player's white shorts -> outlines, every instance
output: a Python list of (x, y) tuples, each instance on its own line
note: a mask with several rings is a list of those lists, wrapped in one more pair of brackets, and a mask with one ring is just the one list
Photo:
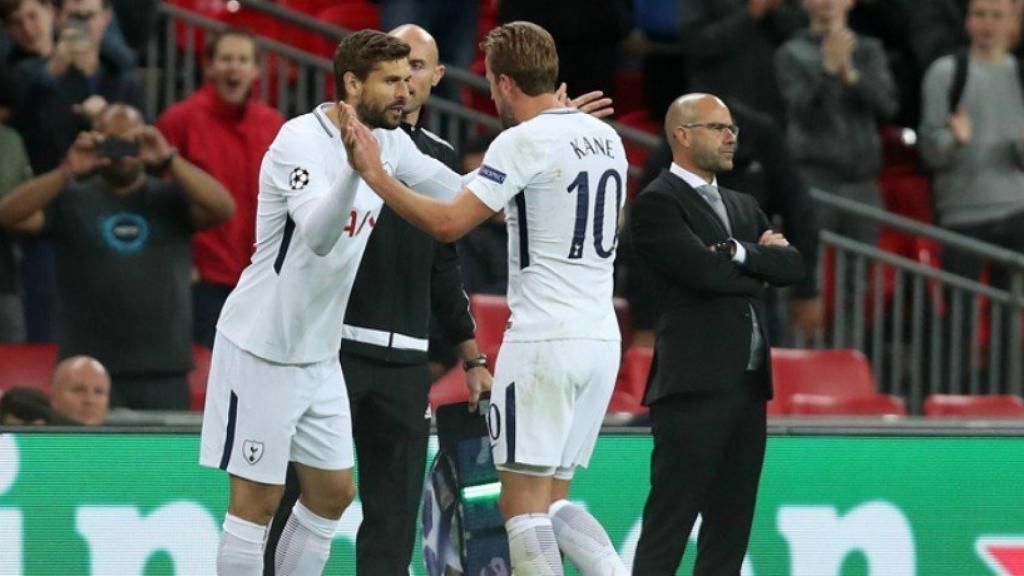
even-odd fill
[(574, 339), (537, 342), (507, 342), (502, 345), (497, 359), (488, 418), (493, 458), (497, 468), (542, 476), (553, 475), (562, 479), (571, 478), (575, 466), (588, 466), (616, 381), (620, 359), (620, 342)]
[(267, 484), (285, 484), (287, 462), (293, 461), (324, 470), (347, 469), (353, 467), (353, 455), (350, 408), (338, 357), (312, 364), (288, 365), (271, 363), (239, 348), (222, 334), (217, 333), (211, 363), (202, 429), (200, 463), (205, 466), (221, 468), (236, 476)]

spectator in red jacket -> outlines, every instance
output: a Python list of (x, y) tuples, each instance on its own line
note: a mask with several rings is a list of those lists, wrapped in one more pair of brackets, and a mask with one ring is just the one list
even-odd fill
[(285, 120), (276, 110), (254, 99), (251, 88), (259, 73), (257, 47), (251, 34), (242, 30), (228, 29), (213, 38), (207, 47), (206, 84), (191, 96), (169, 108), (158, 119), (156, 126), (181, 155), (207, 172), (224, 185), (233, 196), (237, 209), (230, 220), (193, 237), (193, 260), (200, 279), (193, 286), (193, 336), (196, 343), (212, 348), (216, 324), (222, 305), (249, 261), (253, 250), (259, 171), (262, 157)]

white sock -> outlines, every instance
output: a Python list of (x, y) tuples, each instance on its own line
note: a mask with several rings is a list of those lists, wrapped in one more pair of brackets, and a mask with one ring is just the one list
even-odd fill
[(268, 526), (262, 526), (240, 518), (228, 513), (225, 518), (217, 555), (216, 566), (218, 576), (262, 576), (263, 570), (263, 559), (265, 538)]
[(607, 533), (596, 519), (583, 508), (563, 499), (553, 503), (549, 509), (550, 518), (559, 547), (569, 558), (583, 576), (628, 576), (628, 572), (611, 543)]
[(516, 516), (506, 521), (505, 526), (507, 533), (513, 574), (517, 576), (563, 576), (562, 564), (550, 517), (546, 514), (534, 513)]
[(275, 573), (279, 576), (299, 576), (314, 575), (318, 576), (322, 573), (330, 554), (331, 543), (338, 523), (337, 519), (330, 519), (319, 516), (304, 506), (300, 499), (294, 506), (291, 514), (282, 532), (275, 554)]

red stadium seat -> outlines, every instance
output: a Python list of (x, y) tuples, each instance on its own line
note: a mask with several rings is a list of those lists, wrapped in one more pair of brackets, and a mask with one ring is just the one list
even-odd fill
[(648, 376), (651, 368), (654, 352), (654, 348), (642, 346), (630, 346), (624, 354), (620, 371), (620, 380), (616, 387), (621, 389), (625, 392), (641, 401), (646, 391)]
[(616, 297), (613, 300), (614, 307), (622, 340), (622, 353), (624, 354), (632, 342), (632, 321), (628, 301), (623, 298)]
[(653, 356), (653, 348), (638, 346), (631, 346), (624, 352), (615, 388), (608, 407), (608, 413), (622, 413), (639, 414), (644, 413), (649, 409), (642, 404), (644, 394)]
[(981, 395), (977, 396), (959, 395), (936, 395), (927, 396), (924, 406), (924, 415), (931, 417), (966, 417), (989, 418), (1024, 418), (1024, 399), (1014, 395)]
[(488, 355), (490, 367), (493, 371), (494, 364), (510, 315), (506, 298), (503, 296), (480, 294), (470, 296), (470, 310), (476, 323), (476, 340), (481, 351)]
[(607, 413), (612, 414), (626, 414), (635, 415), (644, 413), (649, 409), (642, 405), (642, 399), (636, 397), (621, 390), (617, 387), (613, 392), (608, 406)]
[(194, 366), (192, 371), (188, 375), (188, 379), (190, 387), (190, 410), (195, 411), (203, 411), (206, 394), (208, 377), (210, 368), (211, 352), (203, 346), (193, 345), (192, 352)]
[(853, 415), (876, 416), (906, 416), (906, 409), (902, 400), (891, 396), (878, 394), (866, 397), (837, 398), (832, 396), (813, 394), (796, 394), (788, 399), (788, 415)]
[(57, 362), (57, 348), (55, 344), (20, 344), (0, 346), (0, 389), (5, 389), (17, 386), (38, 388), (47, 390), (53, 372)]
[(807, 350), (774, 348), (771, 352), (775, 396), (782, 412), (788, 414), (871, 415), (907, 414), (901, 398), (878, 394), (867, 358), (857, 350), (834, 349), (826, 350)]
[(365, 28), (380, 29), (380, 9), (378, 5), (370, 2), (341, 2), (333, 5), (323, 10), (316, 15), (318, 20), (354, 31), (360, 30)]
[(480, 3), (478, 21), (478, 36), (476, 46), (476, 53), (477, 57), (482, 58), (484, 53), (479, 49), (479, 44), (487, 33), (498, 25), (498, 0), (482, 0)]
[(284, 41), (290, 34), (285, 31), (297, 33), (303, 29), (288, 27), (278, 18), (254, 9), (248, 9), (243, 5), (236, 10), (228, 9), (219, 14), (218, 19), (229, 26), (248, 30), (257, 35), (280, 41)]
[(466, 377), (465, 372), (461, 366), (456, 366), (443, 375), (433, 383), (429, 393), (430, 406), (435, 413), (438, 407), (444, 405), (453, 403), (464, 402), (468, 400), (469, 394), (466, 384)]
[(369, 3), (369, 0), (277, 0), (278, 4), (291, 9), (302, 12), (309, 15), (316, 15), (329, 8), (342, 3)]
[(879, 177), (878, 182), (886, 209), (891, 212), (927, 223), (932, 223), (934, 218), (932, 197), (928, 178), (924, 176), (915, 174), (898, 174)]
[[(317, 13), (316, 19), (322, 22), (351, 30), (359, 30), (365, 28), (377, 29), (380, 25), (380, 10), (378, 5), (366, 2), (349, 1), (351, 2), (333, 3)], [(318, 33), (305, 32), (291, 37), (290, 42), (298, 48), (331, 60), (338, 44), (337, 40), (329, 39)]]

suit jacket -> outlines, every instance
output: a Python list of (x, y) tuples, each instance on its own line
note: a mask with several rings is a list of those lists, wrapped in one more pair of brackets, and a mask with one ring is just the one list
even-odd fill
[(762, 246), (757, 241), (770, 224), (752, 196), (719, 187), (732, 229), (732, 238), (742, 244), (747, 252), (745, 264), (739, 265), (710, 250), (708, 246), (727, 240), (730, 235), (711, 207), (684, 180), (664, 169), (633, 202), (630, 217), (630, 231), (635, 258), (652, 272), (658, 309), (655, 353), (643, 403), (649, 405), (669, 396), (686, 392), (721, 389), (743, 383), (750, 352), (752, 327), (751, 308), (757, 314), (765, 347), (763, 362), (767, 396), (772, 395), (763, 301), (766, 283), (778, 286), (794, 284), (803, 278), (805, 270), (801, 256), (795, 248)]

